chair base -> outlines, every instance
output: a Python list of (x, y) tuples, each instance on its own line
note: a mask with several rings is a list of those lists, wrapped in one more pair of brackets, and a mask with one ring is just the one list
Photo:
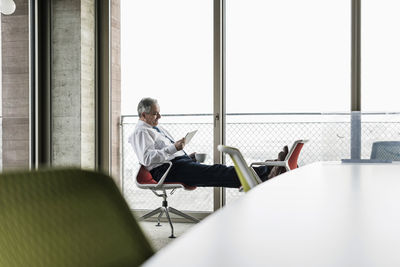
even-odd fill
[(171, 234), (168, 238), (175, 238), (173, 225), (170, 217), (170, 213), (177, 215), (194, 222), (199, 222), (199, 220), (176, 209), (172, 207), (169, 207), (167, 201), (163, 201), (163, 203), (162, 207), (160, 207), (146, 214), (139, 218), (139, 220), (144, 220), (157, 214), (158, 214), (156, 227), (157, 226), (161, 226), (160, 221), (161, 218), (164, 212), (171, 228)]

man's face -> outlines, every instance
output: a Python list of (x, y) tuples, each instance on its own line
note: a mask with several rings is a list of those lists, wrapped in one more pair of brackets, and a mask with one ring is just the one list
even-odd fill
[(158, 125), (158, 121), (161, 117), (160, 113), (160, 109), (159, 105), (155, 104), (153, 104), (149, 113), (142, 113), (142, 115), (143, 121), (147, 123), (152, 126), (156, 126)]

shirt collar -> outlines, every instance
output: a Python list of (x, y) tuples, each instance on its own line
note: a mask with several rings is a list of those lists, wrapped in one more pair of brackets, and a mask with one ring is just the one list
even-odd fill
[(141, 120), (138, 120), (137, 125), (142, 126), (147, 128), (151, 128), (154, 129), (152, 128), (154, 127), (149, 124)]

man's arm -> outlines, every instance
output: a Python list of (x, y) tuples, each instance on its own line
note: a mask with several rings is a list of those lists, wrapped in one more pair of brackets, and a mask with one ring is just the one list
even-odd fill
[[(183, 138), (179, 140), (174, 143), (177, 150), (179, 151), (183, 149), (186, 143), (186, 142), (185, 138)], [(168, 130), (161, 126), (158, 127), (162, 129), (162, 130), (169, 138), (173, 139), (172, 135), (168, 132)]]
[(155, 149), (155, 142), (148, 132), (144, 131), (139, 131), (134, 134), (133, 139), (132, 145), (134, 146), (134, 149), (140, 162), (146, 166), (153, 164), (161, 163), (168, 160), (169, 156), (177, 152), (178, 150), (175, 144), (173, 144), (166, 146), (161, 149)]

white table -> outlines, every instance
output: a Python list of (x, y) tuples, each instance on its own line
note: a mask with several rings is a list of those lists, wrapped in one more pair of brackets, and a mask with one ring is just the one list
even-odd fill
[(260, 185), (198, 224), (147, 261), (144, 266), (201, 266), (205, 267), (244, 266), (400, 266), (400, 164), (355, 164), (334, 162), (311, 164), (284, 174)]

